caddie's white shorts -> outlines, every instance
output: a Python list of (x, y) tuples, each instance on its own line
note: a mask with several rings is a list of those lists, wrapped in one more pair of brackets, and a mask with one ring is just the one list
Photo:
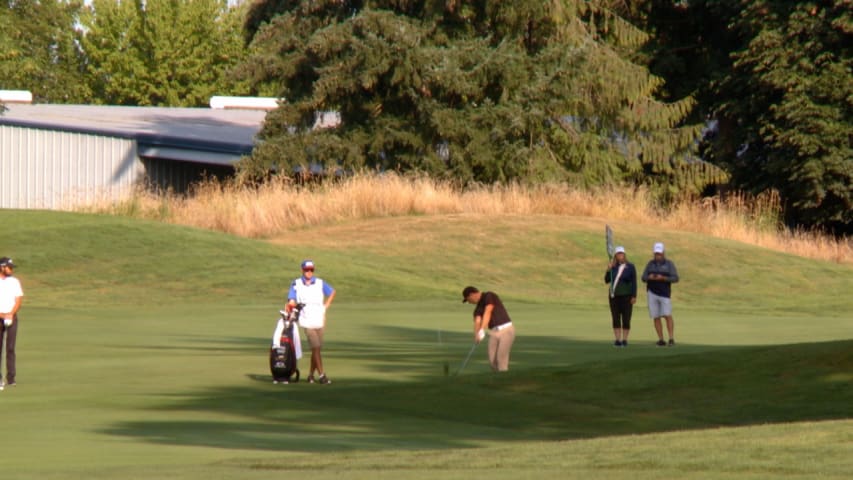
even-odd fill
[(659, 296), (648, 290), (648, 306), (650, 317), (653, 319), (666, 316), (672, 316), (672, 304), (670, 298)]

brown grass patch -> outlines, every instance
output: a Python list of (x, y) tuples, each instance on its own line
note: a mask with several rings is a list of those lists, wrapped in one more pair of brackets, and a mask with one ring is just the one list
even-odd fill
[(213, 230), (250, 238), (270, 238), (302, 227), (368, 218), (397, 216), (462, 214), (485, 215), (552, 215), (599, 218), (609, 221), (622, 221), (659, 228), (692, 232), (733, 240), (799, 256), (841, 263), (853, 263), (853, 246), (850, 239), (838, 239), (815, 232), (792, 232), (780, 227), (779, 197), (775, 195), (752, 197), (741, 195), (708, 199), (686, 199), (667, 209), (660, 208), (647, 190), (620, 188), (582, 190), (563, 185), (523, 186), (517, 184), (461, 189), (449, 183), (426, 178), (411, 178), (390, 174), (378, 175), (359, 175), (334, 183), (300, 187), (287, 180), (275, 180), (259, 186), (246, 186), (228, 182), (205, 182), (195, 188), (192, 195), (138, 193), (132, 199), (116, 204), (92, 205), (80, 210), (152, 219)]

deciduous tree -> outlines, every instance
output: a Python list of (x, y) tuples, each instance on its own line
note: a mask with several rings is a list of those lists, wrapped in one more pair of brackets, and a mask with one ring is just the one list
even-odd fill
[(86, 32), (82, 42), (88, 61), (87, 70), (96, 101), (102, 103), (128, 105), (205, 106), (212, 95), (240, 93), (239, 84), (230, 80), (226, 73), (241, 59), (243, 52), (241, 27), (244, 10), (229, 8), (225, 0), (95, 0), (83, 20)]
[(9, 0), (0, 2), (0, 89), (12, 89), (27, 90), (32, 93), (35, 101), (62, 103), (72, 103), (84, 101), (90, 96), (82, 75), (84, 60), (79, 44), (80, 31), (75, 26), (83, 3), (79, 1), (45, 0)]

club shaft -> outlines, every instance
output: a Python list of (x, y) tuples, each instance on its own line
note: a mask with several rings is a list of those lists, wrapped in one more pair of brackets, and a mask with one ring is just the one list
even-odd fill
[(478, 344), (474, 343), (468, 353), (465, 359), (457, 372), (457, 375), (459, 375), (465, 367), (470, 359), (471, 356), (476, 348)]

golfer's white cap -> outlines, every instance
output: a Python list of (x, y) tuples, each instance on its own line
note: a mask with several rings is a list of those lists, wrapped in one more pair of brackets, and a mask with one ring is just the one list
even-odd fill
[(614, 253), (625, 253), (625, 250), (623, 246), (617, 246), (615, 249)]
[(656, 243), (655, 242), (653, 249), (653, 253), (664, 253), (664, 244), (660, 242)]

